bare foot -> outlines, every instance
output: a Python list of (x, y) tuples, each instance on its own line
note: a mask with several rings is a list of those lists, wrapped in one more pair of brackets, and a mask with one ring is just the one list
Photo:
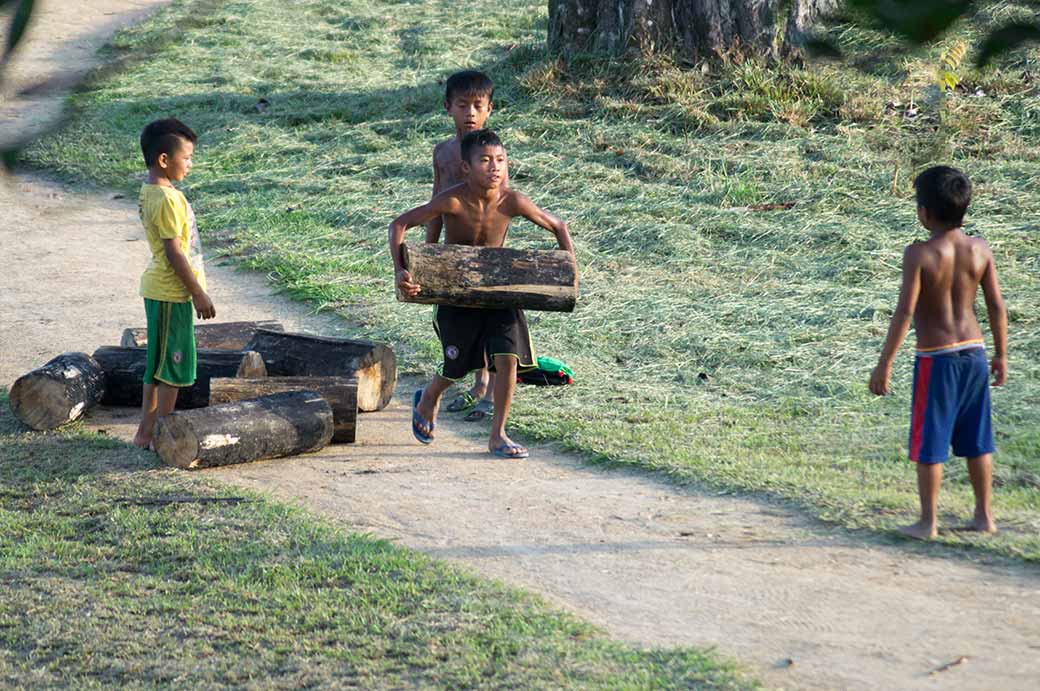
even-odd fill
[(937, 537), (937, 529), (935, 525), (920, 521), (914, 524), (900, 528), (900, 532), (904, 535), (911, 538), (919, 540), (930, 540)]
[(150, 436), (145, 436), (139, 430), (135, 435), (133, 439), (133, 444), (139, 448), (146, 449), (151, 449), (152, 439)]
[(992, 518), (976, 516), (973, 520), (955, 529), (958, 531), (975, 532), (979, 532), (992, 534), (997, 532), (997, 528)]

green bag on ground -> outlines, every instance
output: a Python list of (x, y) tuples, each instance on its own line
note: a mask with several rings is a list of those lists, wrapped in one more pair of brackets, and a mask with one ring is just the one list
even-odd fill
[(525, 384), (542, 385), (561, 385), (574, 384), (574, 373), (572, 369), (560, 360), (549, 357), (541, 356), (537, 358), (537, 367), (518, 374), (518, 381)]

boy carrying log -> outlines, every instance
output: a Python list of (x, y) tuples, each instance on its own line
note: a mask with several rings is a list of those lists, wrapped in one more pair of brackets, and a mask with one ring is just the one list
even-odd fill
[[(870, 377), (870, 391), (878, 396), (888, 394), (893, 359), (913, 320), (917, 342), (911, 410), (909, 458), (916, 462), (921, 511), (920, 521), (902, 529), (907, 536), (925, 540), (936, 537), (938, 492), (951, 445), (955, 455), (965, 457), (975, 497), (974, 517), (965, 529), (991, 533), (996, 531), (991, 506), (993, 440), (988, 373), (993, 373), (993, 386), (1002, 386), (1007, 380), (1007, 317), (999, 286), (993, 255), (985, 240), (967, 236), (962, 229), (963, 218), (971, 200), (972, 186), (967, 176), (953, 168), (938, 165), (921, 173), (915, 180), (918, 220), (930, 233), (929, 239), (906, 246), (903, 259), (903, 278), (898, 302), (878, 364)], [(994, 355), (987, 365), (983, 336), (974, 311), (976, 295), (981, 285), (994, 341)]]
[[(441, 191), (431, 201), (400, 216), (389, 225), (389, 241), (397, 288), (407, 296), (416, 296), (421, 288), (403, 266), (402, 246), (406, 230), (442, 217), (446, 243), (490, 247), (503, 247), (511, 218), (521, 216), (554, 233), (561, 249), (575, 253), (566, 223), (538, 207), (525, 196), (504, 186), (509, 171), (506, 151), (496, 134), (489, 130), (477, 130), (466, 135), (461, 142), (462, 171), (466, 181)], [(439, 403), (442, 395), (453, 383), (487, 362), (496, 373), (493, 418), (488, 451), (502, 458), (526, 458), (529, 450), (509, 440), (505, 428), (516, 382), (517, 369), (535, 366), (535, 359), (523, 312), (518, 309), (482, 309), (441, 305), (436, 309), (435, 328), (442, 345), (444, 360), (442, 370), (426, 387), (415, 392), (413, 399), (412, 432), (421, 443), (428, 444), (433, 441)]]
[[(455, 136), (436, 145), (433, 152), (433, 165), (434, 173), (433, 196), (448, 188), (463, 182), (461, 142), (467, 133), (483, 129), (493, 107), (494, 84), (486, 74), (471, 69), (452, 74), (446, 81), (444, 107), (454, 122)], [(490, 413), (493, 405), (494, 375), (490, 374), (486, 365), (475, 372), (473, 386), (450, 402), (447, 409), (450, 413), (474, 408), (464, 419), (468, 421), (480, 421)], [(438, 216), (426, 224), (426, 243), (439, 243), (443, 225), (442, 219)], [(508, 188), (508, 174), (501, 185)]]
[(207, 293), (201, 246), (194, 214), (184, 195), (173, 186), (191, 171), (196, 135), (190, 128), (175, 118), (153, 121), (144, 128), (140, 142), (148, 174), (139, 194), (139, 211), (152, 255), (151, 261), (141, 277), (140, 294), (144, 299), (147, 322), (147, 364), (143, 380), (142, 419), (134, 439), (134, 445), (147, 449), (152, 443), (157, 417), (169, 415), (174, 410), (179, 388), (193, 385), (196, 377), (196, 355), (193, 307), (199, 318), (207, 319), (215, 317), (215, 308)]

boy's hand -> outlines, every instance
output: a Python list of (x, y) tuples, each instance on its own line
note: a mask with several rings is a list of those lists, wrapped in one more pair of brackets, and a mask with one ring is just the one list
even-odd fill
[(1007, 361), (1005, 356), (998, 356), (991, 359), (990, 368), (993, 378), (992, 386), (996, 387), (1004, 385), (1007, 380)]
[(217, 315), (212, 301), (207, 293), (201, 291), (197, 294), (192, 296), (192, 299), (198, 318), (205, 320), (213, 318)]
[(408, 297), (414, 297), (420, 292), (421, 286), (413, 281), (410, 272), (403, 269), (396, 273), (396, 285), (398, 290), (404, 295)]
[(874, 394), (880, 396), (889, 394), (889, 384), (891, 373), (891, 366), (880, 363), (874, 369), (871, 374), (869, 385), (870, 391)]

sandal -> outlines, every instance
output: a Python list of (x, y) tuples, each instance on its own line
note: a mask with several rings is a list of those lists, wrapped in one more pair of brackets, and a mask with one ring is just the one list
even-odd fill
[(530, 457), (528, 449), (520, 445), (513, 443), (507, 443), (492, 449), (491, 448), (490, 453), (497, 457), (509, 459), (522, 459)]
[(477, 403), (473, 410), (464, 417), (464, 421), (473, 422), (480, 421), (493, 414), (493, 403), (485, 399), (484, 399)]
[[(419, 413), (417, 408), (422, 396), (422, 390), (417, 390), (413, 397), (412, 420), (412, 428), (413, 436), (420, 442), (424, 444), (430, 444), (434, 439), (432, 433), (435, 427), (435, 423), (425, 420)], [(423, 431), (424, 426), (427, 431)]]
[(473, 393), (467, 390), (451, 401), (447, 407), (447, 412), (460, 412), (473, 407), (477, 400)]

